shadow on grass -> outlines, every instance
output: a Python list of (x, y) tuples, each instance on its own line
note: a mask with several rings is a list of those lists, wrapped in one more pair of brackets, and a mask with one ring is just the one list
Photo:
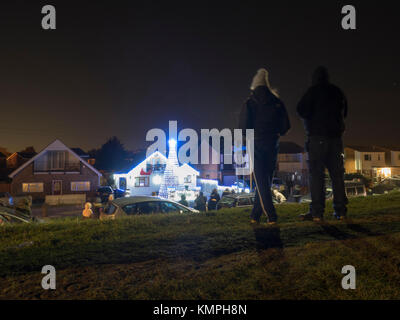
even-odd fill
[(320, 225), (322, 226), (321, 227), (327, 234), (336, 239), (339, 240), (355, 239), (358, 238), (356, 235), (350, 234), (340, 230), (336, 227), (332, 225), (329, 225), (325, 223), (324, 223)]
[[(348, 223), (347, 226), (350, 230), (366, 235), (366, 237), (359, 237), (355, 235), (349, 234), (340, 230), (334, 226), (325, 224), (321, 225), (322, 229), (328, 234), (338, 240), (358, 240), (356, 241), (343, 241), (343, 244), (347, 247), (357, 252), (362, 255), (366, 259), (370, 261), (374, 261), (375, 265), (382, 265), (382, 270), (384, 270), (384, 262), (390, 261), (394, 264), (398, 263), (398, 258), (396, 254), (393, 254), (389, 251), (382, 250), (378, 248), (378, 243), (370, 243), (367, 239), (371, 236), (378, 236), (383, 234), (375, 233), (357, 224), (352, 223)], [(393, 244), (395, 243), (387, 244), (394, 249)], [(388, 273), (390, 279), (393, 274)]]
[(256, 245), (257, 251), (264, 250), (272, 248), (283, 248), (283, 243), (281, 239), (280, 230), (280, 228), (276, 227), (265, 228), (257, 227), (255, 228), (254, 229), (254, 233), (256, 241)]
[(347, 224), (347, 226), (350, 230), (355, 231), (355, 232), (364, 234), (368, 236), (380, 236), (384, 234), (377, 232), (373, 232), (370, 230), (361, 226), (361, 225), (353, 223), (354, 222), (350, 221)]

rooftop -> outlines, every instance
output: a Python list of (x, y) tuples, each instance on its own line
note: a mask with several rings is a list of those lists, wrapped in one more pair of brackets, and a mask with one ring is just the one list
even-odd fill
[(345, 147), (350, 148), (360, 152), (385, 152), (388, 150), (386, 149), (381, 147), (375, 146), (347, 146)]
[(279, 148), (279, 153), (282, 154), (293, 154), (302, 153), (304, 152), (304, 148), (293, 142), (284, 141), (280, 141)]

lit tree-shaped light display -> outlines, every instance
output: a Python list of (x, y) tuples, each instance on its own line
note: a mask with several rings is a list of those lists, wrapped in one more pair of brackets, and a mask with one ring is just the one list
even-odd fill
[(169, 142), (169, 152), (167, 162), (159, 192), (159, 196), (163, 198), (169, 198), (169, 192), (177, 190), (179, 187), (178, 177), (176, 174), (176, 170), (179, 166), (176, 149), (176, 141), (172, 138)]

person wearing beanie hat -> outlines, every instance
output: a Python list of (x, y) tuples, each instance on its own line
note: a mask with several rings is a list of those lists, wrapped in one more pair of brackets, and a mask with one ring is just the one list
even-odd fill
[(250, 88), (253, 92), (257, 87), (262, 86), (266, 86), (271, 92), (272, 93), (279, 98), (277, 93), (276, 90), (276, 89), (271, 88), (269, 80), (269, 75), (268, 71), (264, 68), (262, 68), (258, 70), (256, 74), (253, 78)]
[[(290, 123), (286, 109), (283, 103), (278, 96), (275, 90), (271, 88), (269, 80), (269, 74), (266, 69), (262, 68), (257, 71), (252, 81), (250, 88), (252, 93), (244, 105), (241, 112), (239, 122), (239, 127), (243, 130), (250, 129), (254, 129), (254, 157), (253, 161), (254, 165), (252, 174), (256, 185), (256, 194), (254, 206), (251, 213), (251, 223), (259, 223), (261, 216), (263, 213), (267, 216), (268, 224), (275, 224), (277, 220), (276, 210), (273, 204), (271, 189), (273, 174), (276, 166), (279, 143), (280, 136), (285, 135), (290, 128)], [(247, 154), (251, 154), (250, 149)]]
[(309, 183), (311, 194), (311, 202), (309, 212), (305, 214), (300, 215), (300, 220), (313, 220), (317, 222), (322, 220), (325, 208), (325, 194), (324, 190), (325, 176), (325, 168), (327, 168), (331, 179), (334, 197), (333, 201), (334, 215), (338, 220), (344, 220), (347, 213), (347, 206), (348, 200), (345, 192), (344, 177), (344, 155), (342, 138), (345, 128), (344, 120), (347, 115), (347, 101), (345, 96), (339, 88), (329, 82), (329, 75), (326, 67), (320, 66), (313, 72), (312, 79), (312, 85), (304, 95), (298, 104), (297, 108), (297, 112), (304, 121), (307, 136), (306, 149), (308, 153), (309, 177)]

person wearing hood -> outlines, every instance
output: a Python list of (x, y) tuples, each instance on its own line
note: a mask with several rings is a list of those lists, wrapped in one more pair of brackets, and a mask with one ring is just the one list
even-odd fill
[(254, 166), (253, 175), (256, 186), (257, 194), (251, 214), (251, 223), (259, 223), (262, 214), (264, 213), (268, 219), (268, 224), (275, 224), (277, 220), (277, 214), (272, 200), (271, 187), (273, 175), (276, 165), (279, 146), (279, 140), (280, 136), (285, 135), (290, 128), (290, 123), (284, 103), (280, 99), (276, 91), (272, 89), (270, 85), (268, 71), (262, 68), (258, 70), (254, 77), (250, 88), (251, 94), (244, 106), (240, 115), (239, 126), (245, 133), (245, 129), (254, 129), (254, 157), (253, 162)]
[(186, 196), (187, 195), (183, 194), (181, 196), (181, 200), (177, 203), (179, 203), (187, 207), (189, 206), (187, 199), (186, 201)]
[(195, 200), (195, 209), (205, 212), (206, 210), (207, 198), (202, 194), (204, 193), (200, 191), (199, 195), (198, 196)]
[(327, 168), (331, 179), (334, 197), (333, 204), (335, 217), (341, 220), (345, 218), (347, 213), (347, 206), (348, 201), (345, 193), (344, 176), (344, 155), (342, 137), (345, 130), (345, 126), (344, 119), (346, 118), (348, 109), (346, 97), (340, 88), (330, 83), (328, 71), (325, 67), (320, 66), (314, 72), (312, 78), (312, 85), (300, 100), (297, 107), (297, 112), (303, 120), (307, 136), (306, 149), (308, 153), (309, 179), (309, 183), (311, 194), (311, 201), (309, 213), (299, 216), (303, 220), (307, 220), (322, 221), (325, 208), (325, 168)]
[(215, 210), (217, 209), (217, 205), (220, 200), (220, 197), (218, 192), (217, 189), (213, 189), (212, 194), (211, 192), (210, 198), (208, 202), (208, 210)]

